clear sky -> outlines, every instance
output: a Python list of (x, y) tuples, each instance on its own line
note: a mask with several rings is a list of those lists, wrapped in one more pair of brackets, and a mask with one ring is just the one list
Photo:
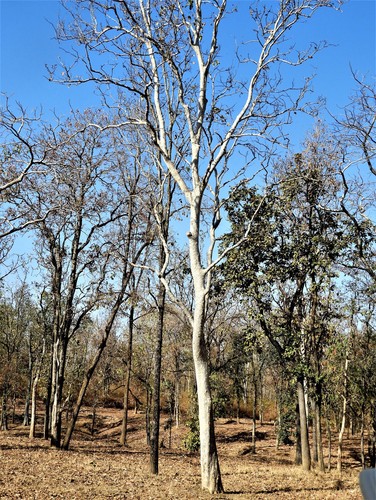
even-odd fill
[[(45, 65), (57, 63), (61, 53), (57, 42), (53, 39), (54, 31), (50, 23), (54, 23), (62, 9), (58, 0), (0, 0), (0, 44), (1, 67), (0, 78), (0, 89), (31, 109), (42, 106), (45, 112), (56, 108), (58, 114), (67, 113), (69, 101), (74, 108), (98, 104), (98, 100), (93, 94), (93, 90), (86, 87), (78, 87), (69, 88), (48, 81)], [(345, 104), (354, 87), (350, 66), (357, 72), (371, 77), (376, 75), (376, 0), (349, 0), (343, 7), (343, 13), (338, 13), (328, 9), (324, 9), (316, 14), (312, 21), (299, 27), (296, 36), (306, 41), (326, 39), (334, 45), (318, 55), (312, 63), (312, 68), (305, 67), (304, 71), (318, 73), (314, 83), (315, 92), (326, 97), (328, 106), (334, 113)], [(238, 0), (240, 10), (249, 8), (249, 0)]]

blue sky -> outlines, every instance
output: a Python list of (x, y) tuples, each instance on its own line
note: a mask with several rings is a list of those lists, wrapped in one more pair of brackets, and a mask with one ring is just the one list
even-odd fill
[[(30, 109), (40, 106), (46, 111), (56, 109), (60, 114), (67, 111), (69, 102), (75, 107), (89, 106), (98, 102), (90, 88), (65, 87), (48, 81), (45, 65), (57, 63), (61, 54), (58, 44), (53, 38), (54, 32), (50, 22), (55, 22), (62, 9), (57, 0), (0, 0), (0, 44), (1, 68), (0, 79), (1, 91), (11, 95)], [(354, 86), (350, 70), (350, 64), (355, 71), (375, 77), (376, 53), (376, 0), (350, 0), (343, 7), (342, 14), (328, 9), (323, 9), (317, 13), (312, 21), (299, 27), (296, 35), (300, 41), (306, 41), (326, 39), (334, 45), (317, 56), (310, 67), (305, 67), (304, 71), (318, 73), (313, 85), (316, 94), (326, 96), (329, 108), (334, 112), (344, 105)], [(248, 8), (249, 2), (244, 0), (238, 0), (240, 10)]]

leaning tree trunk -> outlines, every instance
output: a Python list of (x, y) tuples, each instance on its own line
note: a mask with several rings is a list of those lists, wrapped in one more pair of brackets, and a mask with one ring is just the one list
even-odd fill
[(73, 411), (73, 413), (68, 425), (62, 446), (62, 449), (67, 450), (69, 449), (70, 443), (80, 410), (86, 394), (86, 392), (93, 374), (106, 344), (106, 343), (103, 339), (90, 366), (87, 370), (78, 395)]
[(124, 301), (124, 296), (130, 275), (127, 271), (127, 262), (126, 260), (123, 270), (121, 286), (119, 293), (114, 303), (106, 323), (103, 336), (90, 365), (87, 370), (78, 395), (73, 412), (72, 418), (67, 429), (62, 448), (68, 450), (75, 425), (90, 382), (97, 366), (106, 347), (111, 331), (119, 310)]
[(309, 471), (311, 467), (311, 461), (309, 444), (309, 440), (307, 419), (305, 399), (304, 386), (304, 381), (303, 376), (298, 376), (297, 385), (298, 400), (301, 438), (302, 464), (303, 469)]

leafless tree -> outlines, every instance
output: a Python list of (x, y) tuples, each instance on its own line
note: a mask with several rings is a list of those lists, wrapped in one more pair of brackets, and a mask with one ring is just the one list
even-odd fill
[[(75, 22), (57, 25), (58, 39), (76, 43), (71, 51), (72, 59), (63, 68), (65, 82), (80, 84), (89, 82), (99, 85), (105, 102), (110, 103), (109, 86), (117, 87), (119, 94), (136, 96), (140, 103), (138, 114), (124, 110), (125, 121), (148, 131), (164, 165), (178, 186), (188, 206), (186, 235), (188, 240), (191, 272), (194, 285), (194, 313), (184, 309), (192, 328), (192, 345), (196, 376), (199, 407), (202, 488), (214, 493), (223, 491), (215, 440), (212, 401), (209, 381), (208, 358), (204, 332), (204, 323), (211, 280), (211, 271), (224, 255), (216, 255), (216, 231), (221, 221), (220, 195), (225, 185), (242, 175), (251, 162), (273, 146), (284, 141), (283, 126), (290, 122), (297, 109), (311, 109), (304, 100), (310, 77), (295, 85), (288, 71), (312, 58), (326, 43), (320, 42), (301, 47), (291, 41), (294, 25), (307, 20), (321, 7), (335, 7), (339, 2), (327, 0), (282, 0), (269, 4), (253, 1), (249, 9), (249, 38), (236, 47), (230, 37), (231, 28), (236, 30), (236, 12), (231, 12), (226, 0), (155, 1), (151, 0), (76, 0), (72, 13)], [(172, 290), (164, 279), (168, 294)]]
[[(39, 222), (35, 228), (40, 270), (45, 270), (45, 277), (49, 283), (53, 304), (53, 324), (51, 362), (51, 382), (52, 392), (51, 415), (51, 444), (60, 448), (61, 432), (61, 415), (64, 405), (63, 395), (67, 352), (70, 341), (93, 311), (108, 306), (108, 301), (114, 301), (104, 338), (108, 337), (115, 318), (124, 298), (129, 271), (121, 271), (125, 276), (120, 285), (114, 276), (114, 255), (116, 251), (122, 254), (131, 243), (129, 236), (137, 228), (140, 245), (149, 237), (139, 232), (146, 232), (145, 225), (135, 223), (133, 210), (135, 206), (139, 206), (138, 193), (134, 191), (140, 177), (139, 171), (131, 172), (124, 149), (124, 139), (118, 136), (124, 133), (123, 129), (112, 128), (108, 117), (94, 110), (74, 114), (57, 128), (45, 127), (39, 136), (39, 143), (47, 151), (45, 163), (48, 167), (41, 175), (24, 179), (17, 194), (17, 200)], [(93, 119), (94, 114), (104, 130), (88, 125)], [(110, 236), (116, 224), (121, 224), (115, 239)], [(125, 255), (125, 265), (130, 265)]]
[(47, 150), (40, 146), (37, 137), (41, 127), (41, 113), (34, 113), (30, 117), (20, 103), (12, 107), (8, 98), (5, 98), (5, 105), (0, 110), (0, 226), (0, 239), (4, 239), (17, 232), (40, 221), (45, 214), (40, 214), (39, 218), (35, 219), (28, 213), (26, 208), (14, 203), (14, 195), (25, 178), (34, 176), (46, 170), (45, 162)]

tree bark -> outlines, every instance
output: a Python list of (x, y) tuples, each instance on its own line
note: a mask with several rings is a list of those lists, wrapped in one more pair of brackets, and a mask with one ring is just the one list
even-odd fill
[(39, 380), (40, 375), (40, 371), (39, 369), (35, 376), (32, 384), (31, 399), (31, 414), (30, 423), (29, 438), (31, 439), (35, 438), (36, 415), (36, 398), (37, 388)]
[(365, 428), (365, 416), (364, 405), (362, 405), (361, 416), (361, 424), (360, 435), (361, 455), (361, 459), (362, 469), (365, 469), (366, 465), (365, 452), (365, 432), (364, 434)]
[(8, 426), (7, 405), (7, 388), (3, 387), (2, 401), (1, 404), (0, 425), (0, 431), (6, 431), (8, 430)]
[(318, 463), (318, 446), (317, 425), (317, 405), (316, 401), (313, 397), (311, 400), (312, 414), (312, 421), (313, 419), (312, 426), (312, 461), (314, 464)]
[(133, 345), (133, 339), (134, 317), (134, 305), (132, 304), (130, 308), (129, 318), (128, 337), (127, 361), (125, 381), (124, 395), (123, 404), (123, 414), (121, 431), (120, 442), (122, 446), (126, 446), (127, 434), (128, 421), (129, 401), (129, 393), (131, 374), (132, 363)]
[(303, 376), (298, 376), (297, 383), (297, 387), (299, 410), (300, 427), (301, 437), (302, 463), (303, 469), (309, 471), (311, 468), (311, 460), (309, 444), (309, 440), (306, 410), (305, 397), (304, 384), (304, 380)]
[(324, 457), (323, 452), (322, 429), (322, 409), (321, 400), (319, 400), (316, 404), (316, 427), (317, 445), (318, 463), (320, 471), (325, 471)]
[(338, 440), (337, 468), (338, 471), (341, 475), (342, 469), (342, 459), (343, 439), (345, 430), (346, 422), (347, 410), (348, 396), (347, 391), (348, 393), (348, 374), (349, 360), (348, 351), (347, 349), (344, 371), (344, 389), (342, 410), (342, 414)]
[(65, 377), (65, 369), (67, 350), (67, 339), (65, 338), (59, 340), (55, 343), (54, 350), (55, 380), (53, 386), (53, 395), (51, 417), (51, 446), (58, 448), (60, 448), (61, 444), (62, 420), (62, 407), (63, 389)]
[[(150, 441), (150, 470), (152, 474), (158, 474), (159, 470), (159, 439), (160, 417), (160, 387), (161, 375), (162, 353), (164, 318), (166, 291), (162, 283), (159, 284), (158, 304), (158, 317), (157, 336), (155, 346), (154, 373), (152, 407), (152, 415)], [(161, 244), (161, 259), (164, 259), (164, 252)]]
[(45, 409), (44, 428), (43, 432), (45, 440), (49, 439), (50, 434), (51, 416), (51, 407), (52, 385), (52, 373), (53, 369), (52, 365), (53, 361), (52, 347), (51, 346), (50, 358), (50, 362), (48, 378), (47, 383), (47, 390), (45, 404)]
[(196, 304), (194, 316), (193, 335), (193, 356), (195, 368), (199, 413), (200, 439), (200, 449), (201, 471), (202, 488), (208, 490), (211, 494), (224, 492), (223, 488), (215, 439), (214, 423), (214, 419), (209, 379), (209, 371), (207, 355), (207, 350), (203, 330), (205, 300), (203, 296), (196, 296)]
[(296, 439), (295, 460), (295, 464), (298, 465), (302, 465), (302, 452), (301, 431), (301, 427), (300, 416), (299, 403), (297, 403), (295, 408), (296, 414)]
[(331, 469), (332, 446), (331, 424), (330, 419), (328, 415), (328, 408), (326, 408), (326, 426), (327, 430), (328, 450), (328, 458), (327, 471), (329, 472)]

